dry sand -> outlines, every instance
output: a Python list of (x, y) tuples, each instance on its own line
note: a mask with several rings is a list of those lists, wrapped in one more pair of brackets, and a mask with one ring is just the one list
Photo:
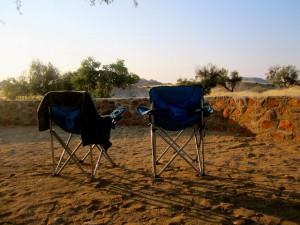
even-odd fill
[(248, 137), (207, 131), (205, 142), (206, 152), (206, 176), (200, 177), (195, 176), (195, 171), (187, 167), (183, 160), (177, 159), (160, 179), (153, 179), (151, 173), (151, 153), (149, 127), (119, 127), (111, 133), (113, 145), (109, 151), (110, 155), (118, 166), (113, 167), (104, 160), (94, 181), (90, 181), (72, 164), (65, 168), (59, 177), (52, 177), (52, 171), (49, 132), (37, 132), (35, 127), (14, 127), (6, 128), (0, 127), (0, 134), (0, 224), (160, 224), (300, 224), (300, 163), (299, 144), (288, 142), (277, 142), (261, 140), (254, 137)]

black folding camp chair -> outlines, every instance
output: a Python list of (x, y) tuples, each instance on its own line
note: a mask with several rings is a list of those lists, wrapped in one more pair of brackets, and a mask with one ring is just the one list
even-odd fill
[[(137, 107), (137, 112), (142, 115), (149, 115), (149, 121), (151, 133), (152, 155), (153, 171), (154, 177), (159, 177), (164, 170), (179, 156), (200, 175), (205, 175), (204, 160), (204, 131), (205, 127), (204, 120), (204, 116), (208, 116), (213, 111), (209, 104), (204, 102), (204, 89), (200, 86), (159, 86), (151, 89), (149, 93), (150, 96), (151, 110), (144, 107)], [(194, 137), (196, 145), (196, 153), (194, 159), (191, 155), (185, 148)], [(167, 143), (167, 147), (159, 150), (157, 144), (157, 137), (156, 133)], [(183, 135), (184, 130), (188, 130), (192, 132), (188, 136), (187, 140), (180, 144), (178, 144)], [(174, 150), (169, 160), (165, 161), (166, 156), (169, 149)], [(158, 165), (161, 169), (157, 172)], [(177, 135), (173, 135), (175, 131)], [(192, 127), (192, 129), (187, 128)], [(163, 161), (166, 163), (161, 163)]]
[[(87, 178), (94, 178), (99, 167), (102, 155), (113, 165), (115, 165), (113, 161), (107, 152), (108, 148), (112, 145), (110, 141), (110, 132), (116, 121), (121, 118), (121, 114), (125, 111), (124, 107), (114, 110), (110, 116), (102, 116), (98, 114), (91, 98), (87, 92), (65, 91), (54, 91), (46, 94), (40, 104), (37, 111), (38, 121), (38, 127), (39, 131), (50, 130), (53, 170), (53, 175), (59, 175), (66, 165), (72, 162), (76, 165)], [(91, 172), (89, 173), (83, 168), (83, 163), (88, 156), (90, 156), (90, 166)], [(79, 148), (88, 146), (88, 148), (85, 155), (79, 156), (78, 152)], [(93, 149), (99, 150), (99, 154), (95, 166), (94, 165)], [(63, 134), (67, 134), (68, 138), (64, 142)], [(60, 146), (58, 148), (56, 143)]]

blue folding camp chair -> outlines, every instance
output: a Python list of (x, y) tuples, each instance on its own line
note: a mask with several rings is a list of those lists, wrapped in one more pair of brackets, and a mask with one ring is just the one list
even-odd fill
[[(125, 108), (121, 107), (113, 111), (110, 116), (102, 116), (98, 114), (91, 98), (87, 92), (71, 91), (54, 91), (46, 94), (40, 104), (37, 111), (38, 121), (38, 127), (39, 131), (49, 130), (51, 138), (51, 145), (53, 169), (53, 175), (59, 175), (66, 165), (72, 162), (76, 165), (87, 178), (94, 178), (99, 167), (99, 166), (102, 155), (113, 165), (115, 165), (108, 153), (108, 148), (112, 145), (110, 141), (110, 131), (115, 125), (116, 121), (120, 119), (122, 114), (125, 110)], [(88, 156), (90, 156), (90, 163), (91, 173), (87, 173), (83, 166), (83, 163)], [(87, 152), (83, 157), (79, 157), (77, 154), (78, 149), (85, 146), (89, 146)], [(99, 155), (94, 167), (93, 153), (93, 149), (99, 149)], [(69, 135), (66, 141), (64, 141), (62, 136), (66, 133)], [(59, 149), (55, 144), (55, 139), (58, 143), (60, 147)], [(60, 129), (54, 129), (55, 123)], [(81, 138), (76, 138), (77, 135)], [(71, 143), (76, 142), (76, 145)]]
[[(150, 97), (151, 109), (143, 107), (137, 107), (137, 112), (141, 115), (148, 115), (151, 128), (152, 160), (154, 177), (159, 177), (164, 170), (179, 156), (200, 175), (205, 175), (204, 160), (204, 132), (205, 126), (204, 121), (204, 117), (209, 115), (213, 111), (209, 104), (204, 102), (204, 89), (200, 86), (161, 86), (152, 88), (149, 93)], [(193, 138), (195, 138), (196, 148), (196, 158), (191, 157), (185, 149), (188, 144)], [(177, 144), (185, 129), (192, 127), (191, 133), (183, 144)], [(166, 148), (158, 150), (156, 133), (166, 142), (167, 146)], [(171, 158), (162, 165), (163, 158), (170, 148), (173, 152)], [(162, 167), (158, 173), (157, 170), (158, 166)], [(173, 136), (174, 130), (177, 135)]]

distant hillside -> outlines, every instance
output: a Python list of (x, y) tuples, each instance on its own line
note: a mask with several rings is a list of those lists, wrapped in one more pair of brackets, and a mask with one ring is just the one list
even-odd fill
[(147, 80), (143, 78), (139, 79), (141, 80), (135, 85), (138, 86), (149, 86), (162, 85), (163, 83), (157, 81), (152, 79), (148, 80)]
[[(151, 86), (162, 85), (165, 84), (158, 81), (152, 79), (148, 80), (147, 80), (143, 78), (141, 78), (139, 82), (136, 84), (134, 85), (139, 86)], [(268, 84), (269, 82), (265, 79), (257, 77), (242, 77), (242, 81), (245, 82), (250, 82), (257, 83)]]
[(268, 82), (268, 81), (262, 78), (254, 77), (242, 77), (242, 81), (247, 82), (260, 83), (267, 84)]
[(129, 87), (125, 89), (119, 88), (114, 88), (112, 92), (112, 97), (114, 98), (118, 98), (137, 97), (148, 97), (149, 93), (149, 89), (153, 86), (163, 85), (165, 83), (162, 83), (152, 79), (148, 80), (141, 78), (139, 82), (136, 84)]
[(119, 88), (114, 88), (112, 91), (112, 98), (121, 98), (138, 97), (148, 97), (148, 92), (150, 91), (146, 88), (140, 86), (132, 85), (131, 86), (125, 89)]
[(3, 80), (1, 81), (0, 82), (0, 90), (2, 87), (7, 81)]

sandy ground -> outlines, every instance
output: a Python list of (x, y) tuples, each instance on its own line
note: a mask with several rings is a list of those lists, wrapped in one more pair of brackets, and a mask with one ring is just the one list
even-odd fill
[[(68, 165), (62, 172), (59, 177), (53, 177), (49, 133), (47, 132), (38, 132), (35, 127), (14, 127), (6, 128), (0, 127), (0, 224), (84, 224), (88, 225), (103, 224), (167, 224), (171, 225), (182, 224), (300, 224), (300, 145), (292, 142), (275, 142), (257, 139), (253, 137), (236, 136), (228, 134), (207, 131), (205, 140), (206, 156), (206, 176), (198, 177), (195, 173), (183, 160), (177, 159), (172, 163), (170, 168), (158, 179), (152, 178), (150, 135), (148, 127), (119, 127), (111, 132), (113, 145), (108, 152), (117, 165), (113, 167), (104, 160), (95, 180), (90, 181), (72, 164)], [(190, 151), (192, 146), (187, 146)]]

